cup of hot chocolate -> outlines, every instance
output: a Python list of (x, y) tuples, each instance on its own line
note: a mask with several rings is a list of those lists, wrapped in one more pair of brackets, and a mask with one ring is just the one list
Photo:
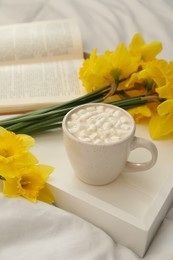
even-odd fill
[[(140, 137), (136, 137), (135, 134), (136, 126), (133, 117), (126, 111), (114, 105), (102, 103), (88, 103), (83, 105), (78, 106), (67, 113), (63, 120), (62, 126), (63, 130), (63, 138), (68, 157), (75, 174), (84, 182), (93, 185), (105, 185), (115, 180), (124, 170), (133, 172), (138, 171), (144, 171), (149, 169), (154, 166), (157, 160), (158, 152), (154, 143), (149, 140)], [(129, 154), (133, 150), (141, 147), (147, 149), (151, 155), (151, 159), (145, 162), (132, 162), (128, 161)]]

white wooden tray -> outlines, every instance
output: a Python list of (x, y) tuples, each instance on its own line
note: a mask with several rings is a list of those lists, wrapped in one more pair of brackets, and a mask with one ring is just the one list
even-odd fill
[[(77, 215), (99, 227), (109, 234), (115, 241), (124, 245), (132, 250), (142, 257), (145, 253), (156, 231), (164, 217), (172, 201), (173, 195), (173, 164), (172, 160), (173, 144), (173, 138), (155, 142), (159, 152), (158, 161), (156, 165), (148, 171), (140, 173), (123, 173), (117, 180), (110, 184), (103, 186), (93, 186), (85, 184), (75, 177), (72, 169), (67, 157), (63, 142), (62, 134), (61, 130), (35, 136), (36, 140), (36, 145), (33, 150), (39, 159), (41, 163), (46, 163), (55, 167), (55, 171), (49, 179), (49, 183), (56, 197), (56, 205), (64, 209)], [(130, 159), (146, 160), (149, 155), (145, 150), (136, 150), (131, 154)], [(136, 135), (150, 139), (147, 129), (143, 126), (137, 126)]]

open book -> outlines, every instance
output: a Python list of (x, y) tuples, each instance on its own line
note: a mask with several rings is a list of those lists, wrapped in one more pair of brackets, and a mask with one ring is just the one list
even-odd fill
[(20, 24), (9, 26), (4, 26), (0, 27), (0, 114), (23, 112), (45, 107), (65, 102), (71, 99), (76, 98), (85, 93), (85, 91), (78, 78), (79, 69), (83, 61), (83, 53), (81, 37), (79, 29), (74, 20), (68, 19), (63, 20), (51, 21), (44, 21), (32, 23)]

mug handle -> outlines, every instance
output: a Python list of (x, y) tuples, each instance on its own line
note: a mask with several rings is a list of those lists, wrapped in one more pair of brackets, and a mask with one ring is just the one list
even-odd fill
[(150, 141), (143, 138), (134, 136), (134, 138), (131, 145), (131, 151), (137, 148), (144, 148), (148, 150), (151, 154), (151, 159), (149, 161), (141, 163), (135, 163), (128, 161), (127, 162), (125, 168), (125, 170), (130, 171), (144, 171), (150, 169), (152, 167), (153, 167), (157, 160), (158, 155), (158, 151), (155, 145)]

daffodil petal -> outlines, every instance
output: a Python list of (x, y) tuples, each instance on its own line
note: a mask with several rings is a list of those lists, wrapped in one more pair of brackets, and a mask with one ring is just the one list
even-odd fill
[(8, 131), (4, 128), (2, 127), (0, 127), (0, 128), (0, 135), (4, 134), (4, 133)]
[(14, 174), (15, 170), (12, 164), (8, 165), (9, 164), (5, 164), (1, 162), (0, 163), (0, 175), (4, 177), (6, 179), (14, 177)]
[(151, 117), (152, 113), (151, 115), (151, 111), (150, 109), (147, 105), (143, 105), (135, 108), (128, 109), (128, 111), (134, 118), (137, 123), (142, 119)]
[(34, 191), (28, 195), (28, 193), (21, 194), (21, 196), (30, 201), (34, 203), (36, 203), (38, 195), (38, 193)]
[(137, 46), (138, 48), (145, 44), (145, 42), (141, 34), (137, 33), (133, 36), (133, 37), (130, 44), (129, 45), (129, 49), (132, 50), (130, 49), (135, 49)]
[(10, 178), (5, 181), (3, 181), (3, 191), (4, 195), (11, 197), (14, 197), (19, 196), (18, 192), (17, 183), (17, 179), (15, 176), (14, 178)]
[(144, 46), (142, 50), (142, 57), (145, 61), (149, 61), (154, 59), (157, 55), (158, 54), (161, 52), (162, 48), (162, 44), (159, 42), (154, 41), (154, 42), (151, 43)]
[(133, 36), (133, 37), (130, 44), (129, 45), (129, 49), (133, 54), (137, 55), (141, 55), (141, 57), (144, 61), (148, 61), (153, 60), (158, 53), (162, 50), (162, 44), (160, 42), (154, 41), (148, 44), (146, 44), (142, 36), (138, 33)]
[(24, 147), (25, 145), (26, 149), (29, 149), (34, 146), (35, 142), (34, 138), (31, 137), (31, 136), (24, 134), (18, 134), (18, 135), (22, 140), (24, 144)]
[(173, 123), (172, 125), (173, 119), (173, 114), (169, 114), (169, 115), (162, 117), (158, 115), (153, 116), (150, 121), (149, 124), (149, 130), (150, 134), (153, 139), (158, 139), (169, 134), (173, 132)]
[(159, 95), (159, 97), (164, 98), (168, 98), (172, 99), (173, 97), (173, 89), (172, 82), (165, 84), (164, 86), (160, 87), (157, 88), (156, 91)]
[(41, 164), (38, 165), (34, 167), (39, 171), (39, 172), (44, 180), (45, 181), (48, 179), (49, 175), (53, 172), (54, 168), (52, 166)]
[[(164, 116), (170, 113), (172, 113), (173, 116), (173, 99), (169, 99), (165, 101), (160, 104), (157, 108), (158, 113), (160, 116)], [(172, 123), (173, 125), (173, 120)]]
[(45, 187), (42, 189), (40, 191), (37, 199), (41, 201), (45, 202), (49, 204), (52, 204), (54, 201), (55, 200), (53, 195), (49, 189), (48, 188), (46, 184)]
[(32, 166), (38, 163), (38, 159), (30, 152), (26, 152), (25, 154), (21, 155), (21, 157), (17, 160), (13, 162), (14, 167), (19, 168), (23, 167)]

